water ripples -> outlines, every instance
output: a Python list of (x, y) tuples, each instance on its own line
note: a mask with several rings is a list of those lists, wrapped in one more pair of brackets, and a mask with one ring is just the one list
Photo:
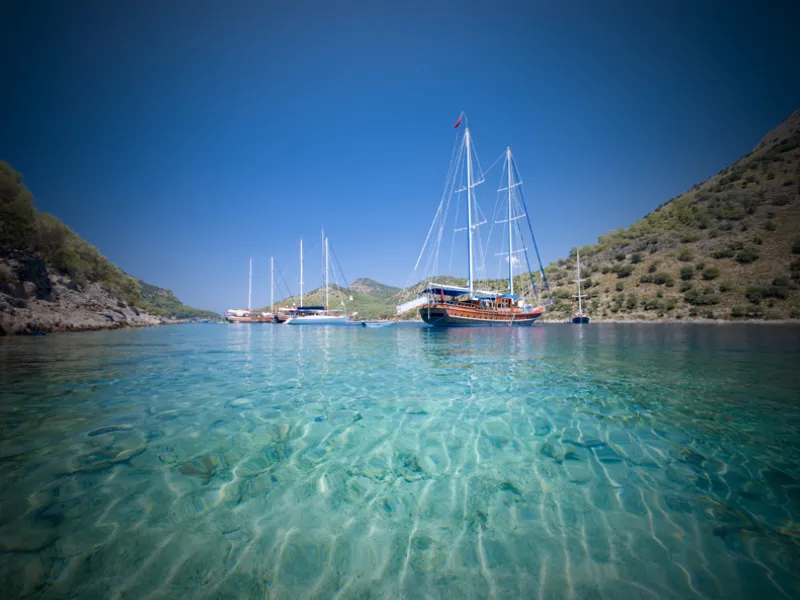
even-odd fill
[(643, 326), (539, 327), (520, 329), (462, 330), (258, 327), (201, 325), (0, 341), (0, 475), (0, 583), (7, 597), (412, 598), (731, 598), (800, 597), (800, 410), (796, 398), (799, 331), (791, 328)]

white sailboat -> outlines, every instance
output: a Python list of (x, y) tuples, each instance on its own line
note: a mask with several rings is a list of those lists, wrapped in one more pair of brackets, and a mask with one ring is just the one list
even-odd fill
[(273, 314), (269, 312), (252, 311), (252, 256), (249, 260), (249, 274), (248, 297), (248, 302), (247, 309), (240, 309), (236, 308), (228, 309), (225, 314), (226, 320), (233, 323), (266, 323), (274, 321)]
[(577, 294), (572, 297), (578, 301), (578, 313), (571, 318), (571, 323), (576, 324), (588, 324), (591, 319), (583, 314), (582, 305), (582, 298), (588, 296), (581, 294), (581, 282), (582, 282), (580, 270), (580, 260), (579, 251), (576, 250), (576, 258), (577, 262), (576, 266), (577, 272), (577, 278), (575, 282), (577, 285)]
[(225, 314), (225, 317), (227, 321), (235, 323), (242, 322), (251, 322), (251, 310), (252, 288), (252, 256), (249, 260), (249, 276), (248, 299), (248, 304), (247, 309), (235, 308), (228, 309)]
[[(292, 316), (284, 322), (290, 325), (337, 325), (348, 324), (351, 316), (343, 310), (329, 310), (329, 268), (330, 262), (329, 257), (328, 238), (324, 236), (324, 229), (322, 236), (323, 242), (324, 284), (324, 306), (303, 306), (303, 283), (302, 279), (303, 265), (302, 240), (300, 247), (300, 305), (294, 312)], [(341, 305), (344, 306), (343, 299)]]

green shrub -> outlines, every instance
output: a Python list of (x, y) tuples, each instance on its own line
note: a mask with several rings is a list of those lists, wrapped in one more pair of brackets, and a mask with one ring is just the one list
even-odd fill
[(789, 294), (786, 287), (773, 285), (771, 286), (747, 286), (745, 294), (746, 298), (754, 304), (759, 304), (762, 299), (787, 299)]
[(776, 277), (773, 281), (773, 286), (784, 287), (788, 287), (790, 282), (788, 277), (786, 276), (778, 276), (780, 277)]
[(617, 277), (620, 278), (624, 278), (629, 277), (632, 273), (633, 270), (631, 266), (628, 265), (620, 267), (617, 271)]
[(745, 318), (748, 313), (748, 309), (745, 307), (738, 306), (740, 307), (734, 307), (731, 312), (731, 316), (736, 319), (741, 318)]
[(684, 295), (684, 298), (687, 303), (695, 306), (712, 305), (720, 303), (718, 295), (708, 290), (700, 291), (696, 290), (692, 290)]
[(671, 275), (662, 272), (658, 272), (653, 275), (653, 283), (660, 285), (665, 285), (668, 287), (672, 287), (674, 284), (674, 280)]
[(716, 259), (731, 258), (736, 254), (730, 247), (724, 247), (726, 248), (719, 249), (713, 252), (712, 252), (711, 256)]
[(719, 286), (719, 291), (725, 293), (723, 292), (727, 292), (731, 290), (731, 284), (727, 282), (722, 282)]
[(694, 268), (691, 266), (683, 266), (680, 271), (680, 276), (682, 280), (687, 281), (691, 280), (694, 275)]
[(761, 287), (757, 286), (750, 286), (746, 289), (745, 296), (750, 302), (756, 304), (760, 303), (763, 296), (763, 291)]
[(655, 261), (649, 265), (648, 268), (648, 272), (651, 273), (655, 273), (657, 269), (659, 262)]
[(624, 285), (622, 282), (618, 282), (616, 285), (616, 291), (620, 291), (620, 292), (624, 290)]
[(660, 299), (656, 298), (645, 297), (642, 302), (642, 307), (645, 311), (656, 310), (664, 310), (664, 303)]
[(697, 262), (699, 263), (695, 263), (695, 269), (698, 271), (702, 271), (705, 267), (705, 263), (703, 262)]
[(694, 252), (691, 248), (685, 247), (679, 251), (678, 256), (678, 260), (682, 262), (688, 262), (694, 259)]
[(746, 248), (738, 252), (736, 256), (737, 261), (742, 264), (746, 264), (751, 263), (755, 261), (759, 258), (759, 253), (754, 249), (750, 248)]
[(633, 310), (637, 308), (638, 303), (637, 298), (633, 295), (629, 295), (626, 302), (626, 308), (629, 310)]
[(715, 314), (714, 314), (713, 310), (706, 310), (708, 311), (704, 311), (703, 316), (704, 318), (713, 319), (715, 318)]
[(630, 262), (633, 264), (638, 264), (642, 262), (642, 254), (639, 252), (635, 252), (631, 255)]
[(652, 274), (645, 274), (641, 276), (640, 277), (640, 283), (653, 283), (654, 278)]
[(774, 220), (770, 219), (771, 220), (768, 220), (764, 223), (763, 228), (767, 231), (772, 232), (774, 231), (778, 228), (775, 224)]
[(681, 294), (692, 289), (694, 284), (690, 283), (682, 283), (679, 289), (680, 289)]
[(611, 266), (607, 265), (603, 265), (602, 269), (602, 273), (605, 274), (607, 274), (611, 272), (612, 270)]
[(715, 279), (719, 277), (720, 273), (719, 269), (715, 267), (710, 267), (702, 270), (702, 276), (704, 280), (711, 280)]
[(614, 255), (615, 260), (619, 261), (620, 262), (625, 260), (626, 256), (627, 255), (623, 252), (619, 252)]
[(692, 317), (697, 317), (699, 313), (698, 309), (694, 307), (691, 307), (689, 311), (689, 316)]

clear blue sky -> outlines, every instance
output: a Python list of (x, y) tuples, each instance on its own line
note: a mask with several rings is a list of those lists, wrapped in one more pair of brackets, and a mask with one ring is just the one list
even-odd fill
[(319, 228), (325, 226), (348, 278), (371, 277), (393, 285), (405, 283), (438, 204), (453, 142), (453, 122), (464, 109), (485, 166), (510, 144), (525, 180), (527, 201), (538, 210), (534, 225), (545, 263), (636, 219), (748, 152), (769, 130), (800, 105), (800, 54), (797, 43), (800, 2), (787, 1), (665, 2), (486, 2), (172, 1), (84, 2), (31, 1), (5, 5), (0, 26), (4, 81), (0, 156), (23, 173), (40, 209), (56, 214), (126, 271), (156, 285), (169, 287), (188, 304), (219, 310), (247, 303), (247, 257), (255, 257), (255, 305), (268, 302), (268, 259), (273, 253), (295, 283), (297, 239), (309, 240), (308, 287), (319, 286)]

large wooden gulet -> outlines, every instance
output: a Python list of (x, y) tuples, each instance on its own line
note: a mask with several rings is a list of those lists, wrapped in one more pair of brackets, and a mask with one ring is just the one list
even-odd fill
[[(521, 243), (523, 237), (518, 223), (523, 219), (527, 221), (530, 238), (536, 251), (543, 282), (547, 284), (530, 222), (521, 193), (521, 182), (509, 147), (505, 152), (504, 180), (498, 194), (505, 191), (506, 205), (503, 220), (494, 222), (503, 226), (504, 248), (498, 255), (508, 262), (508, 292), (477, 288), (475, 274), (475, 230), (481, 224), (473, 188), (484, 181), (482, 176), (475, 182), (473, 168), (473, 145), (469, 128), (465, 125), (463, 138), (455, 165), (451, 166), (454, 183), (457, 178), (465, 176), (466, 181), (460, 189), (455, 189), (455, 184), (450, 187), (451, 193), (465, 193), (466, 226), (453, 231), (466, 231), (467, 243), (467, 286), (461, 286), (439, 283), (432, 277), (428, 280), (421, 297), (397, 306), (397, 315), (416, 309), (424, 322), (432, 326), (513, 326), (532, 325), (545, 311), (545, 307), (539, 300), (525, 245)], [(438, 253), (444, 225), (450, 202), (445, 203), (447, 187), (415, 268), (419, 266), (430, 240), (436, 257), (430, 263), (438, 266)], [(525, 290), (515, 290), (514, 266), (518, 263), (527, 265), (531, 286)], [(438, 219), (439, 231), (433, 235)], [(461, 124), (463, 113), (455, 126)]]

